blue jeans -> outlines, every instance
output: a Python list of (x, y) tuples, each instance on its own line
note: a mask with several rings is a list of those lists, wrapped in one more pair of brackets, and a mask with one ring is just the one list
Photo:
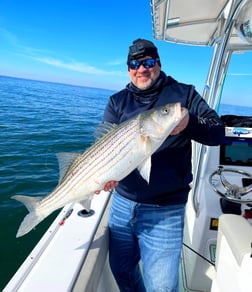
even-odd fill
[[(183, 238), (184, 217), (185, 205), (160, 205), (136, 203), (123, 197), (116, 192), (113, 196), (110, 212), (109, 224), (110, 232), (110, 243), (109, 252), (110, 266), (113, 274), (121, 291), (136, 292), (141, 292), (145, 291), (152, 292), (178, 292), (179, 264)], [(139, 265), (140, 258), (142, 263), (142, 273)]]

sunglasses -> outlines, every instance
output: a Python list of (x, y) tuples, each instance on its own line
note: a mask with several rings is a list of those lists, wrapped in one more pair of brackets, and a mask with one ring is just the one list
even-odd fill
[(152, 68), (154, 67), (156, 63), (159, 59), (155, 59), (151, 58), (152, 59), (146, 59), (141, 61), (135, 60), (129, 61), (128, 63), (128, 67), (129, 65), (130, 69), (135, 70), (139, 69), (142, 64), (146, 69)]

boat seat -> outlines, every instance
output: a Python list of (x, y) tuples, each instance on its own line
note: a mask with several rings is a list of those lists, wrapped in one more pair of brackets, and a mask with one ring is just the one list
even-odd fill
[(217, 241), (216, 260), (216, 276), (212, 284), (211, 292), (229, 291), (230, 292), (246, 292), (252, 287), (245, 287), (246, 283), (250, 283), (252, 266), (252, 252), (251, 248), (252, 240), (252, 226), (246, 219), (241, 216), (229, 214), (220, 215)]

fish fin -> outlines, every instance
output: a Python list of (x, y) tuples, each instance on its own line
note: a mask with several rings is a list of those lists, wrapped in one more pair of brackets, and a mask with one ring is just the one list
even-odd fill
[(84, 200), (83, 200), (79, 202), (85, 210), (89, 211), (91, 206), (92, 197), (89, 198)]
[(12, 196), (11, 198), (21, 202), (22, 203), (23, 203), (29, 212), (33, 212), (36, 208), (37, 206), (44, 197), (34, 197), (18, 195), (14, 195), (16, 196)]
[(32, 212), (27, 215), (26, 215), (21, 224), (16, 235), (17, 238), (22, 236), (28, 233), (29, 232), (45, 218), (47, 216), (39, 216), (34, 212)]
[(62, 182), (63, 179), (73, 162), (81, 155), (80, 153), (62, 152), (56, 154), (59, 164), (59, 182)]
[(16, 237), (20, 237), (24, 235), (30, 231), (46, 217), (48, 215), (44, 215), (38, 216), (35, 211), (36, 207), (39, 203), (41, 201), (42, 197), (30, 197), (26, 196), (16, 195), (17, 196), (12, 196), (12, 198), (21, 202), (24, 204), (30, 213), (26, 215), (21, 224), (16, 235)]
[(116, 127), (118, 125), (116, 124), (111, 123), (107, 122), (105, 122), (101, 124), (97, 126), (97, 127), (95, 131), (94, 135), (97, 141), (98, 140), (101, 138)]
[(151, 156), (149, 156), (144, 162), (140, 164), (137, 168), (141, 175), (147, 182), (148, 183), (149, 183), (151, 167)]
[[(141, 163), (137, 168), (140, 173), (141, 176), (145, 179), (148, 184), (149, 182), (151, 167), (151, 155)], [(141, 131), (140, 140), (143, 145), (146, 154), (151, 154), (151, 148), (150, 137), (144, 133), (143, 129), (141, 129)]]

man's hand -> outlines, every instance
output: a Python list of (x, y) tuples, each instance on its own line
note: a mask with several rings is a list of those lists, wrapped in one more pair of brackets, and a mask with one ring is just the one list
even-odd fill
[[(114, 189), (118, 184), (118, 182), (116, 181), (110, 181), (106, 183), (103, 190), (106, 192), (112, 190), (110, 189)], [(100, 194), (101, 190), (97, 190), (96, 189), (95, 194), (99, 195), (97, 194)]]

